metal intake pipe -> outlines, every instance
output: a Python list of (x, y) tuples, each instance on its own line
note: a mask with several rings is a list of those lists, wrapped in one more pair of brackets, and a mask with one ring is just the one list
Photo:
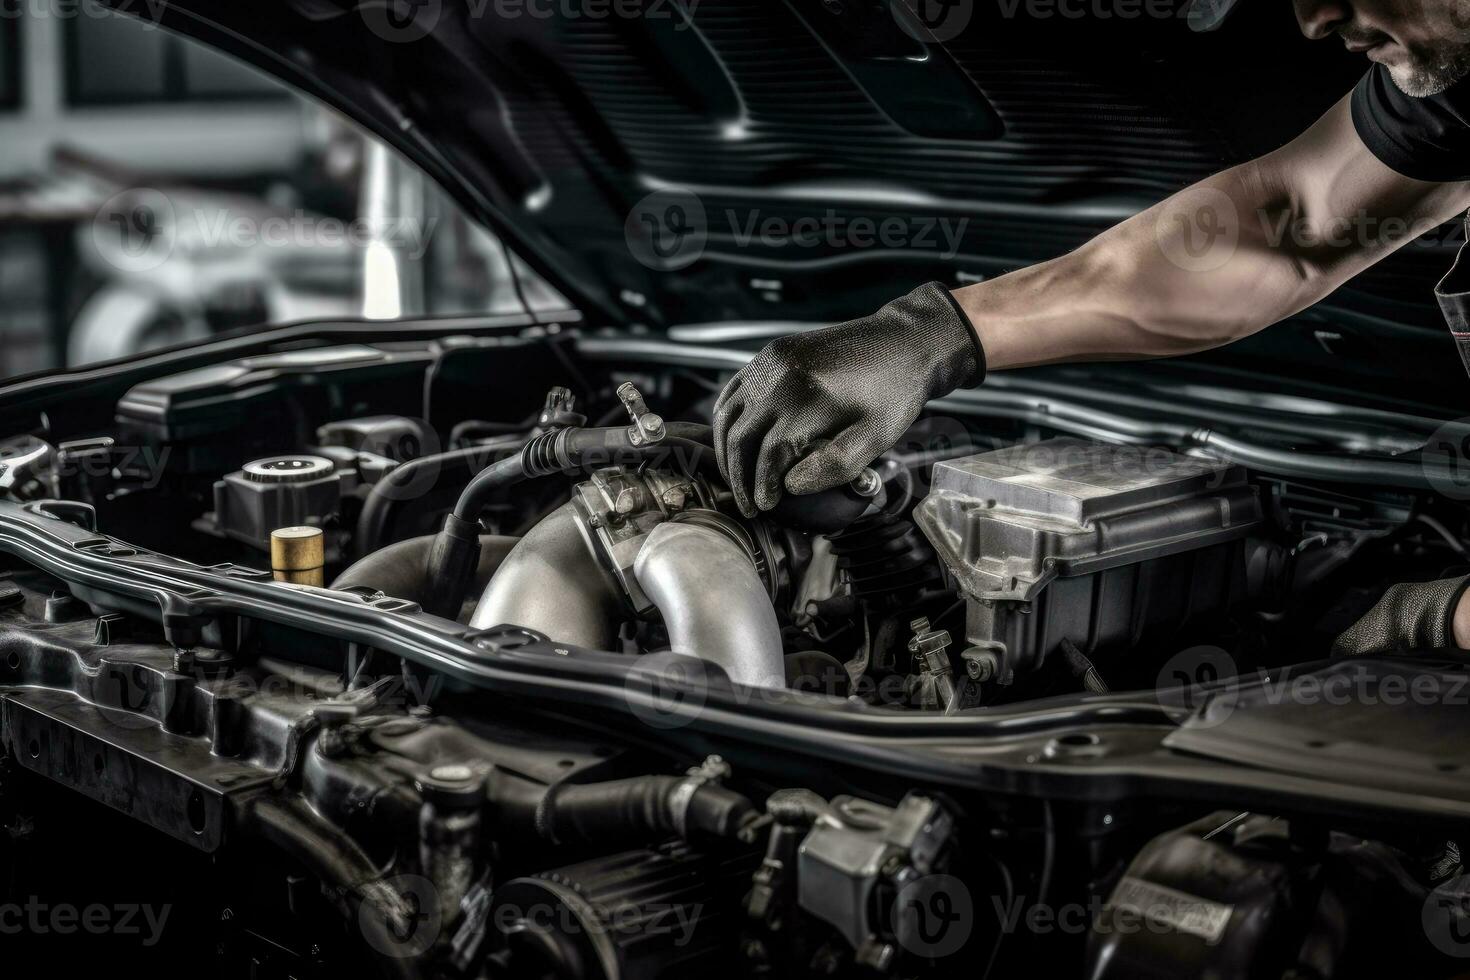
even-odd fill
[(663, 523), (650, 532), (633, 564), (639, 586), (662, 614), (674, 652), (695, 656), (722, 667), (733, 681), (748, 686), (781, 688), (785, 686), (783, 644), (773, 604), (747, 553), (729, 537), (708, 527), (681, 523)]
[(536, 524), (509, 553), (489, 583), (469, 623), (475, 629), (507, 624), (531, 629), (559, 641), (594, 649), (612, 648), (621, 616), (618, 586), (610, 574), (598, 562), (584, 534), (574, 506), (567, 503)]
[[(663, 616), (674, 652), (695, 656), (721, 667), (733, 681), (747, 686), (785, 687), (783, 645), (774, 607), (749, 555), (734, 539), (708, 526), (673, 522), (658, 525), (647, 535), (634, 561), (633, 574), (644, 593)], [(506, 624), (532, 629), (555, 640), (595, 649), (612, 649), (624, 611), (622, 587), (597, 559), (577, 510), (570, 503), (549, 514), (515, 545), (490, 581), (469, 623), (476, 629)]]

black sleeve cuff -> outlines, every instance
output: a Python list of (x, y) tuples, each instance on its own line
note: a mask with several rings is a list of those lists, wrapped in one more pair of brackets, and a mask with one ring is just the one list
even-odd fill
[(987, 360), (985, 351), (977, 330), (948, 287), (936, 282), (943, 296), (949, 303), (957, 317), (967, 330), (974, 346), (976, 367), (975, 376), (963, 387), (972, 388), (978, 387), (984, 382), (987, 372)]

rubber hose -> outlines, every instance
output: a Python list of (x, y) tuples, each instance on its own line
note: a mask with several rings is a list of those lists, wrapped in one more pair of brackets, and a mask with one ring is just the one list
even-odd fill
[(525, 480), (558, 472), (572, 473), (591, 466), (600, 467), (616, 465), (634, 459), (652, 461), (656, 466), (669, 465), (689, 475), (701, 475), (722, 482), (717, 462), (709, 445), (681, 436), (669, 435), (656, 444), (634, 446), (625, 427), (562, 430), (533, 439), (519, 454), (499, 461), (484, 469), (472, 479), (461, 495), (453, 511), (455, 517), (464, 521), (475, 521), (490, 499), (498, 492)]
[[(408, 461), (395, 468), (373, 486), (359, 516), (354, 542), (359, 557), (371, 555), (383, 547), (388, 532), (403, 506), (420, 498), (439, 485), (449, 475), (463, 471), (466, 479), (471, 479), (480, 468), (487, 451), (484, 447), (469, 447)], [(432, 484), (423, 490), (411, 493), (407, 489), (432, 478)]]
[[(688, 780), (670, 776), (645, 776), (602, 783), (581, 785), (561, 784), (549, 789), (538, 806), (535, 819), (539, 835), (553, 843), (622, 846), (679, 835), (691, 840), (702, 838), (733, 839), (744, 825), (756, 817), (756, 810), (746, 797), (715, 784), (699, 784), (682, 804), (680, 789)], [(681, 835), (680, 809), (684, 815)]]
[[(426, 535), (390, 544), (361, 559), (340, 574), (331, 585), (331, 589), (370, 588), (388, 595), (422, 604), (429, 587), (426, 578), (427, 561), (436, 536)], [(467, 622), (476, 602), (503, 561), (520, 539), (506, 536), (480, 535), (480, 558), (473, 575), (472, 598), (464, 605), (456, 621)]]
[(461, 521), (478, 521), (480, 513), (497, 491), (514, 485), (528, 479), (523, 453), (500, 460), (481, 471), (472, 478), (455, 505), (453, 516)]

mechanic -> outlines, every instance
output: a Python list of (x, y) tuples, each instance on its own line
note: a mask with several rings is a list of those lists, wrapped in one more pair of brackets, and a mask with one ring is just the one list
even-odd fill
[[(783, 492), (804, 494), (845, 483), (898, 441), (929, 400), (983, 381), (987, 372), (1058, 362), (1167, 357), (1225, 345), (1304, 310), (1414, 237), (1453, 218), (1470, 200), (1470, 0), (1292, 0), (1300, 28), (1310, 39), (1336, 38), (1374, 63), (1357, 85), (1303, 134), (1276, 151), (1211, 176), (1116, 226), (1065, 256), (955, 291), (931, 282), (859, 320), (774, 340), (731, 380), (715, 406), (715, 449), (739, 507), (748, 517), (774, 506)], [(1367, 615), (1338, 639), (1334, 653), (1358, 654), (1389, 649), (1470, 648), (1470, 576), (1436, 582), (1395, 585)], [(1435, 291), (1470, 372), (1470, 256), (1463, 251)], [(1236, 0), (1195, 0), (1190, 23), (1208, 28), (1222, 20)], [(1198, 232), (1224, 229), (1224, 254), (1200, 255)]]

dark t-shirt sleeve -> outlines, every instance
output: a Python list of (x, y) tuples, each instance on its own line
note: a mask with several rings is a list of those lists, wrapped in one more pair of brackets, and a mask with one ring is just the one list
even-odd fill
[(1351, 114), (1357, 134), (1379, 160), (1398, 173), (1420, 180), (1442, 182), (1470, 179), (1470, 85), (1463, 79), (1440, 94), (1419, 98), (1406, 95), (1394, 83), (1383, 65), (1375, 64), (1358, 83), (1351, 96)]

